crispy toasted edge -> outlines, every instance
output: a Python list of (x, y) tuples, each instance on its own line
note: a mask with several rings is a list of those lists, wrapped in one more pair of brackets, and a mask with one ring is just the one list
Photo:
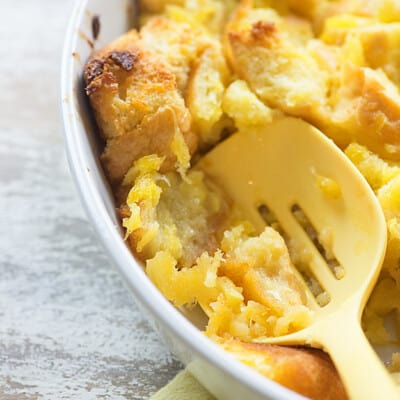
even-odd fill
[[(299, 347), (290, 347), (266, 344), (245, 342), (235, 339), (218, 339), (215, 340), (236, 358), (265, 376), (303, 395), (316, 400), (347, 400), (348, 398), (344, 386), (336, 369), (328, 354), (318, 349)], [(260, 357), (264, 357), (264, 362), (269, 366), (266, 368), (256, 368), (260, 361)]]

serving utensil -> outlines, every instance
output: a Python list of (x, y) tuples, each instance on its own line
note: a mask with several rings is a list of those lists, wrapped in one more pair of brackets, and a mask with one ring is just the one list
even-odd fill
[[(375, 195), (361, 174), (339, 148), (316, 128), (300, 119), (285, 117), (266, 125), (264, 129), (237, 133), (218, 145), (199, 161), (198, 167), (222, 187), (244, 215), (261, 232), (267, 224), (259, 210), (267, 210), (281, 229), (306, 255), (309, 272), (327, 294), (328, 304), (320, 307), (303, 280), (305, 291), (308, 295), (308, 305), (314, 310), (314, 321), (310, 326), (300, 331), (284, 336), (264, 339), (259, 341), (283, 345), (303, 345), (321, 348), (329, 353), (339, 372), (351, 399), (400, 399), (400, 394), (392, 379), (365, 336), (360, 324), (362, 311), (379, 275), (386, 247), (386, 223), (380, 206)], [(299, 209), (319, 236), (324, 235), (325, 249), (319, 244), (317, 236), (312, 237), (296, 217)], [(333, 260), (335, 264), (334, 272), (327, 266)]]

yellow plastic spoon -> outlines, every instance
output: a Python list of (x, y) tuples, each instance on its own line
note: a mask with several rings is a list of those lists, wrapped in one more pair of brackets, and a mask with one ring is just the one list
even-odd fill
[[(233, 135), (202, 158), (197, 166), (223, 188), (243, 213), (260, 231), (264, 229), (265, 223), (258, 210), (260, 205), (266, 205), (275, 215), (285, 233), (307, 251), (310, 260), (309, 267), (324, 289), (329, 293), (331, 301), (322, 308), (309, 299), (309, 304), (315, 311), (314, 323), (303, 330), (284, 336), (263, 340), (263, 342), (285, 345), (304, 345), (321, 348), (329, 353), (339, 372), (351, 399), (364, 400), (384, 399), (389, 400), (400, 399), (400, 392), (363, 333), (360, 323), (362, 311), (378, 277), (386, 248), (386, 225), (382, 211), (374, 194), (363, 177), (338, 147), (318, 130), (300, 119), (285, 117), (265, 126), (262, 132), (241, 132)], [(343, 279), (337, 279), (316, 247), (293, 215), (292, 206), (299, 205), (318, 232), (330, 232), (332, 252), (344, 270)], [(321, 188), (321, 177), (330, 178), (337, 189), (333, 195)]]

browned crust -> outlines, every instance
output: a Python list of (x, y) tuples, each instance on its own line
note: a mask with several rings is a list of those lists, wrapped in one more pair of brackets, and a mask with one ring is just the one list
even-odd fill
[(263, 21), (258, 21), (252, 25), (250, 29), (239, 31), (231, 31), (227, 33), (229, 41), (231, 45), (235, 45), (236, 43), (240, 43), (250, 48), (258, 46), (263, 46), (268, 48), (272, 48), (274, 46), (279, 46), (279, 33), (274, 23)]
[(95, 88), (92, 88), (91, 86), (94, 80), (101, 75), (104, 74), (106, 69), (110, 69), (113, 66), (117, 66), (121, 68), (126, 71), (131, 71), (133, 68), (135, 63), (138, 58), (138, 54), (125, 51), (111, 51), (107, 57), (96, 58), (89, 61), (86, 66), (84, 72), (84, 77), (86, 84), (86, 91), (89, 96)]
[(276, 35), (278, 31), (275, 24), (271, 22), (265, 21), (259, 21), (255, 23), (254, 23), (251, 28), (251, 33), (252, 37), (256, 40), (258, 40), (262, 39), (266, 37), (272, 37)]
[[(142, 56), (140, 48), (133, 45), (138, 38), (136, 31), (132, 31), (124, 35), (124, 41), (121, 37), (114, 43), (99, 50), (93, 53), (87, 62), (84, 67), (83, 74), (86, 86), (85, 87), (86, 92), (89, 97), (96, 116), (103, 111), (106, 105), (104, 103), (108, 93), (109, 95), (117, 93), (119, 85), (126, 77), (126, 73), (132, 71), (135, 63)], [(108, 135), (102, 128), (102, 123), (97, 119), (98, 124), (102, 134)]]
[(103, 55), (92, 56), (84, 67), (84, 74), (83, 74), (86, 85), (85, 89), (88, 96), (91, 96), (98, 90), (118, 83), (118, 72), (123, 71), (128, 72), (132, 71), (141, 54), (139, 48), (137, 48), (132, 51), (112, 51)]
[(113, 186), (117, 189), (126, 173), (136, 159), (148, 154), (156, 154), (166, 158), (162, 166), (162, 171), (175, 169), (176, 156), (170, 147), (177, 129), (181, 132), (191, 152), (195, 150), (197, 143), (197, 136), (192, 130), (191, 117), (177, 88), (176, 77), (169, 67), (157, 55), (143, 48), (140, 37), (136, 31), (130, 31), (109, 45), (93, 53), (84, 68), (84, 78), (86, 85), (86, 91), (92, 106), (100, 133), (107, 141), (102, 157), (103, 165), (107, 175)]
[(301, 394), (314, 400), (347, 400), (348, 398), (341, 380), (336, 369), (329, 356), (321, 350), (308, 348), (292, 347), (288, 347), (264, 344), (242, 342), (238, 340), (229, 339), (221, 343), (223, 348), (234, 354), (235, 358), (252, 367), (265, 376)]

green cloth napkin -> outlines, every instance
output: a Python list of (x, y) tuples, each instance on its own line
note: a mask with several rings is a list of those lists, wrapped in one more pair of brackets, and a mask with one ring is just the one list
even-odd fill
[(181, 372), (171, 381), (164, 387), (151, 397), (150, 400), (216, 400), (187, 370)]

